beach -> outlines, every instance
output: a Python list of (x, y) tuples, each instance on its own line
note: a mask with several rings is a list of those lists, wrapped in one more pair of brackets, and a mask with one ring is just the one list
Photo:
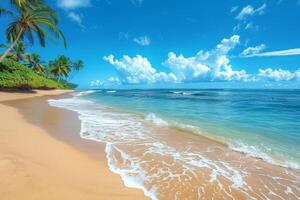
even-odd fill
[[(263, 131), (261, 136), (244, 130), (238, 132), (228, 128), (233, 121), (235, 125), (244, 126), (241, 115), (245, 118), (245, 122), (249, 128), (257, 128), (257, 134), (260, 130), (259, 124), (263, 119), (261, 115), (254, 113), (261, 110), (266, 118), (270, 115), (277, 117), (274, 110), (278, 104), (277, 99), (286, 103), (281, 109), (281, 117), (286, 116), (285, 124), (290, 123), (290, 127), (284, 126), (286, 130), (297, 130), (297, 121), (293, 120), (295, 112), (287, 112), (290, 102), (295, 106), (294, 100), (298, 93), (291, 91), (289, 96), (292, 101), (286, 97), (276, 98), (276, 103), (264, 100), (274, 98), (273, 95), (281, 95), (278, 91), (274, 93), (262, 91), (243, 91), (203, 90), (192, 91), (156, 90), (92, 90), (78, 92), (69, 97), (47, 100), (50, 105), (59, 108), (63, 108), (77, 113), (81, 123), (80, 137), (85, 140), (90, 140), (105, 144), (105, 152), (109, 168), (113, 172), (121, 176), (124, 183), (127, 187), (137, 188), (143, 191), (145, 195), (152, 199), (262, 199), (300, 199), (300, 175), (296, 164), (288, 163), (288, 158), (297, 158), (298, 153), (293, 153), (297, 147), (291, 148), (297, 140), (297, 136), (288, 131), (282, 135), (278, 141), (282, 146), (271, 146), (266, 134), (276, 134), (276, 131)], [(287, 152), (284, 160), (268, 152), (258, 151), (261, 144), (267, 145), (275, 152), (284, 147), (282, 141), (289, 139), (290, 135), (295, 138), (295, 142), (287, 144), (292, 152)], [(262, 103), (253, 104), (252, 112), (249, 112), (249, 96), (252, 102), (257, 97)], [(227, 143), (223, 136), (231, 142), (243, 142), (242, 149)], [(206, 128), (212, 127), (220, 131), (205, 132)], [(211, 124), (200, 125), (211, 117)], [(277, 121), (270, 121), (275, 129)], [(255, 109), (263, 104), (265, 109)], [(264, 127), (268, 124), (267, 120), (263, 120)], [(225, 117), (232, 120), (221, 121)], [(192, 120), (196, 121), (195, 125), (191, 124)], [(251, 116), (252, 123), (247, 119)], [(252, 140), (256, 146), (251, 146)], [(248, 109), (245, 114), (244, 108)], [(232, 121), (236, 116), (237, 120)], [(266, 107), (270, 107), (269, 112)]]
[(105, 105), (96, 100), (108, 95), (118, 99), (121, 91), (55, 91), (29, 93), (0, 93), (1, 120), (0, 139), (0, 194), (3, 199), (130, 199), (208, 199), (285, 199), (294, 200), (300, 198), (300, 174), (299, 170), (268, 162), (262, 158), (253, 156), (245, 152), (235, 151), (222, 142), (204, 135), (193, 133), (190, 126), (173, 126), (168, 122), (152, 114), (148, 114), (145, 118), (136, 112)]
[[(42, 98), (41, 102), (46, 102), (46, 98), (53, 98), (70, 91), (60, 90), (52, 91), (37, 91), (36, 93), (0, 92), (0, 119), (1, 123), (0, 130), (0, 193), (1, 199), (9, 200), (24, 199), (73, 199), (146, 199), (142, 191), (125, 187), (120, 177), (109, 171), (104, 153), (104, 146), (100, 143), (92, 145), (87, 141), (80, 140), (78, 134), (80, 123), (75, 113), (64, 113), (67, 111), (50, 107), (46, 103), (38, 107), (33, 105)], [(27, 102), (27, 111), (31, 111), (32, 117), (24, 116), (25, 113), (20, 110), (21, 107), (20, 102)], [(44, 122), (41, 117), (33, 119), (34, 116), (44, 116)], [(65, 132), (64, 136), (60, 135), (58, 130)], [(61, 118), (61, 116), (70, 116), (67, 118)], [(58, 128), (63, 125), (63, 129)], [(52, 134), (50, 130), (57, 134)], [(44, 124), (47, 122), (48, 126)]]

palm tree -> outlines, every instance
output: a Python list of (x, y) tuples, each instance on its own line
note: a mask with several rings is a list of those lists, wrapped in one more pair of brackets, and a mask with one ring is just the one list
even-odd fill
[(42, 4), (41, 5), (41, 0), (34, 0), (35, 4), (30, 0), (30, 7), (18, 2), (29, 2), (29, 0), (12, 0), (10, 1), (18, 3), (17, 6), (18, 16), (15, 14), (13, 15), (18, 17), (10, 24), (6, 30), (6, 34), (7, 38), (10, 42), (10, 46), (0, 58), (0, 64), (4, 59), (11, 51), (18, 42), (20, 40), (27, 38), (30, 43), (33, 44), (34, 40), (33, 34), (34, 32), (37, 36), (41, 45), (41, 46), (45, 47), (45, 43), (46, 37), (55, 43), (55, 39), (51, 36), (49, 32), (53, 33), (56, 38), (62, 39), (65, 47), (66, 47), (66, 42), (64, 37), (61, 31), (57, 27), (58, 22), (58, 18), (54, 10), (51, 9)]
[(4, 8), (0, 8), (0, 17), (2, 15), (13, 16), (13, 12), (10, 11)]
[(15, 59), (18, 60), (16, 61), (24, 60), (24, 57), (25, 51), (27, 47), (22, 41), (19, 41), (15, 46), (13, 50), (14, 50)]
[(72, 68), (76, 71), (78, 72), (79, 71), (84, 67), (83, 61), (81, 60), (79, 60), (72, 63)]
[[(12, 50), (7, 56), (8, 57), (16, 61), (20, 61), (24, 60), (25, 52), (25, 51), (27, 47), (22, 41), (21, 41), (17, 42), (17, 43)], [(9, 48), (9, 46), (4, 44), (2, 44), (1, 43), (0, 48)]]
[(18, 9), (22, 10), (23, 9), (27, 7), (28, 8), (33, 8), (38, 5), (42, 5), (44, 4), (44, 0), (10, 0), (11, 5), (12, 5)]
[(78, 60), (74, 62), (72, 62), (71, 69), (72, 67), (72, 72), (69, 78), (70, 80), (74, 78), (77, 73), (75, 72), (79, 72), (84, 66), (84, 64), (82, 60)]
[(27, 65), (36, 73), (42, 75), (45, 71), (45, 66), (43, 65), (43, 61), (41, 61), (40, 56), (41, 55), (35, 54), (28, 54), (25, 56), (25, 60), (28, 64)]
[[(10, 0), (10, 4), (19, 11), (25, 10), (26, 8), (29, 9), (33, 9), (38, 6), (41, 7), (45, 7), (44, 0)], [(12, 17), (14, 16), (14, 12), (13, 12), (9, 10), (4, 8), (0, 8), (0, 16), (3, 15), (11, 16)]]
[(58, 80), (63, 80), (61, 79), (66, 78), (70, 75), (69, 74), (71, 71), (72, 64), (69, 58), (65, 56), (59, 56), (58, 58), (53, 61), (50, 61), (49, 64), (49, 71), (50, 73), (53, 77), (54, 78)]

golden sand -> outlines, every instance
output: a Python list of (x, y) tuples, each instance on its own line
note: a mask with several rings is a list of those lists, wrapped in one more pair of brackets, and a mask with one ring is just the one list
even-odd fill
[[(76, 114), (70, 111), (48, 106), (47, 98), (61, 98), (61, 96), (47, 96), (53, 93), (38, 92), (34, 94), (12, 94), (0, 93), (0, 199), (87, 199), (146, 199), (141, 191), (124, 187), (119, 176), (111, 173), (107, 166), (107, 162), (104, 152), (104, 144), (79, 138), (80, 123)], [(159, 199), (174, 199), (175, 195), (178, 199), (248, 199), (252, 198), (259, 199), (285, 199), (289, 200), (300, 199), (300, 172), (271, 164), (264, 161), (229, 149), (226, 145), (208, 138), (167, 127), (156, 127), (150, 123), (145, 125), (152, 132), (151, 137), (156, 141), (160, 141), (171, 149), (161, 154), (144, 154), (151, 149), (141, 141), (137, 140), (129, 144), (125, 143), (115, 145), (130, 155), (141, 158), (140, 161), (148, 165), (140, 164), (146, 175), (154, 177), (145, 183), (145, 187), (150, 190), (154, 185)], [(175, 148), (177, 153), (182, 154), (180, 158), (167, 153)], [(124, 164), (122, 159), (115, 150), (112, 155), (120, 160), (120, 165)], [(199, 162), (197, 167), (193, 167), (187, 162)], [(61, 94), (65, 91), (55, 91), (54, 94)], [(192, 152), (200, 152), (196, 155), (188, 155)], [(23, 99), (35, 96), (40, 96), (36, 98)], [(1, 99), (10, 100), (1, 103)]]
[[(3, 104), (6, 100), (23, 99), (37, 96), (54, 95), (65, 93), (67, 91), (38, 91), (35, 93), (10, 93), (0, 92), (0, 120), (1, 124), (0, 129), (0, 199), (11, 200), (26, 199), (31, 200), (40, 199), (47, 200), (63, 200), (116, 199), (146, 199), (140, 190), (125, 188), (120, 177), (110, 172), (107, 166), (104, 155), (98, 155), (98, 159), (74, 148), (74, 147), (50, 135), (45, 129), (28, 122), (17, 109)], [(56, 115), (51, 117), (51, 113), (44, 113), (44, 115), (55, 120)], [(103, 147), (99, 146), (99, 154), (103, 151)], [(68, 123), (78, 123), (77, 121), (72, 122), (68, 118)], [(47, 128), (51, 129), (51, 126)]]

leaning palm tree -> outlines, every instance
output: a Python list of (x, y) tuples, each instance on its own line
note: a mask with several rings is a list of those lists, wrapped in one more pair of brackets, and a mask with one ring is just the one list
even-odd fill
[(41, 75), (44, 74), (45, 70), (45, 66), (44, 65), (42, 60), (41, 62), (40, 55), (36, 54), (27, 54), (24, 59), (28, 66), (29, 67), (36, 73)]
[[(7, 55), (7, 57), (16, 61), (24, 61), (25, 51), (27, 47), (24, 42), (20, 41), (14, 46), (14, 47), (11, 52)], [(5, 49), (9, 48), (9, 46), (4, 44), (0, 44), (0, 48), (7, 48)]]
[(71, 71), (72, 64), (69, 58), (65, 56), (59, 56), (58, 58), (53, 61), (50, 61), (49, 64), (49, 68), (50, 76), (58, 80), (63, 80), (63, 78), (67, 78), (69, 75), (69, 74)]
[(18, 10), (19, 14), (15, 19), (8, 27), (6, 30), (6, 34), (7, 38), (10, 42), (9, 47), (0, 58), (0, 64), (19, 41), (25, 39), (26, 37), (31, 44), (35, 43), (34, 42), (34, 38), (33, 33), (35, 33), (42, 47), (45, 47), (46, 42), (46, 38), (48, 38), (56, 44), (56, 40), (51, 36), (50, 32), (53, 33), (56, 38), (62, 39), (65, 47), (66, 47), (66, 42), (64, 37), (61, 31), (57, 27), (58, 22), (58, 18), (54, 10), (44, 6), (41, 6), (41, 4), (37, 4), (38, 6), (33, 9), (29, 7), (22, 7)]

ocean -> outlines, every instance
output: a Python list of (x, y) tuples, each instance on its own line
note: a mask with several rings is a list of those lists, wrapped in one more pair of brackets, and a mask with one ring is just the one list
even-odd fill
[[(234, 90), (222, 89), (208, 90), (158, 89), (156, 90), (101, 90), (81, 91), (74, 93), (72, 97), (56, 100), (49, 100), (49, 105), (65, 108), (77, 112), (81, 121), (81, 138), (105, 143), (108, 163), (111, 170), (121, 176), (126, 186), (138, 188), (144, 191), (145, 195), (153, 199), (199, 199), (203, 198), (273, 199), (272, 197), (287, 199), (300, 199), (300, 90)], [(252, 179), (261, 180), (254, 184)], [(272, 177), (269, 181), (266, 176)]]

